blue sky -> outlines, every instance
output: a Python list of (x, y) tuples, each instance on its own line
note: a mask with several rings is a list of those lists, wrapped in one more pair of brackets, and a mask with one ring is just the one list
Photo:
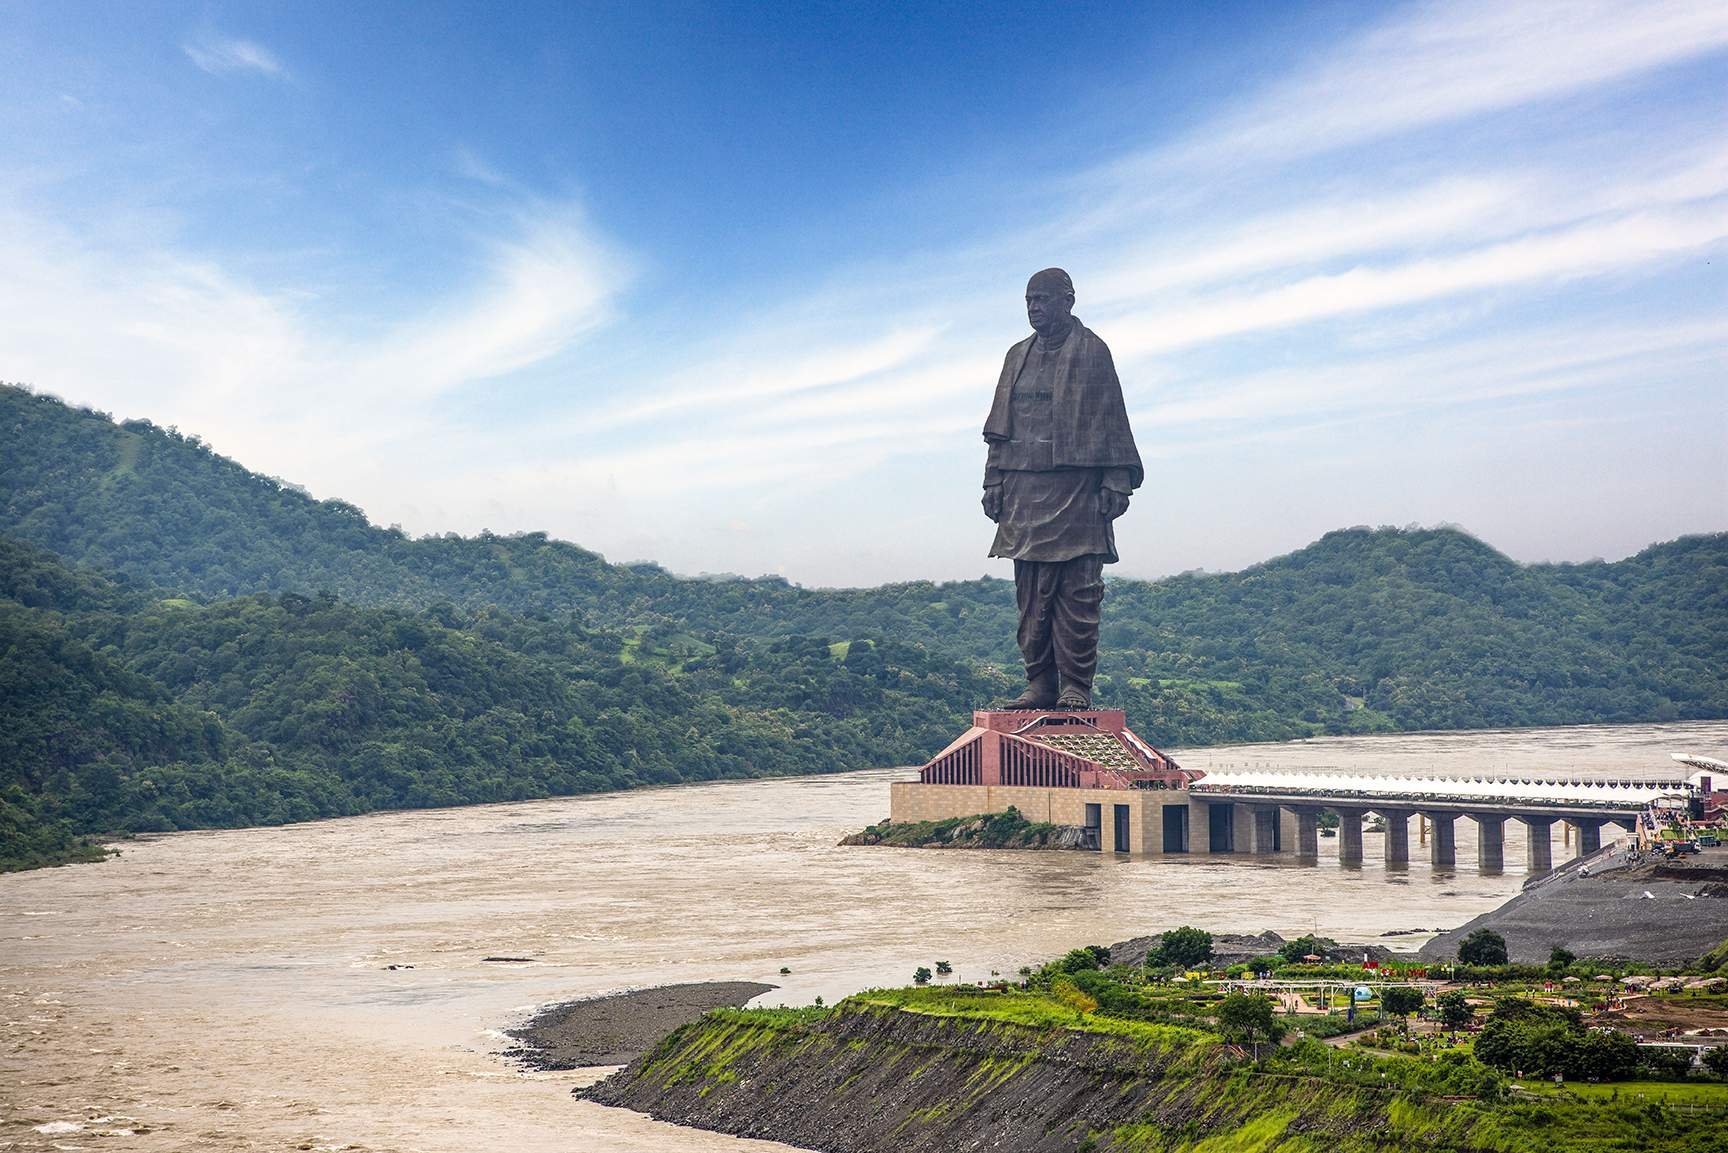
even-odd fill
[(1149, 477), (1119, 529), (1123, 576), (1242, 567), (1349, 524), (1459, 523), (1522, 560), (1616, 557), (1681, 533), (1728, 529), (1728, 8), (1716, 3), (1465, 3), (1446, 4), (981, 5), (702, 4), (4, 4), (0, 22), (0, 376), (84, 404), (197, 432), (223, 453), (415, 532), (545, 530), (622, 560), (653, 558), (680, 572), (778, 572), (808, 584), (851, 584), (1000, 572), (978, 504), (982, 417), (1004, 349), (1026, 332), (1020, 297), (1028, 273), (1058, 263), (1075, 275), (1078, 314), (1114, 348)]

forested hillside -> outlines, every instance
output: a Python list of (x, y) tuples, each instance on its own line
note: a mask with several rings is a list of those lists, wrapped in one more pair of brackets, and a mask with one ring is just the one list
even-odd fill
[[(996, 579), (838, 590), (801, 588), (779, 579), (682, 580), (652, 565), (621, 566), (544, 534), (413, 537), (371, 525), (358, 509), (249, 472), (193, 438), (143, 422), (121, 423), (18, 388), (0, 386), (0, 534), (48, 552), (8, 544), (0, 611), (4, 679), (0, 834), (21, 845), (7, 821), (48, 840), (82, 831), (275, 821), (388, 806), (456, 803), (738, 774), (824, 770), (922, 759), (941, 745), (967, 713), (1014, 682), (1012, 586)], [(1349, 529), (1242, 572), (1110, 583), (1098, 697), (1128, 709), (1138, 729), (1165, 745), (1279, 739), (1316, 733), (1728, 717), (1728, 533), (1681, 539), (1614, 563), (1522, 566), (1460, 530)]]
[(426, 612), (356, 607), (326, 596), (260, 594), (205, 604), (121, 588), (93, 573), (72, 571), (34, 547), (0, 540), (0, 865), (32, 864), (66, 854), (80, 833), (142, 831), (284, 822), (373, 810), (511, 800), (688, 781), (831, 770), (915, 761), (950, 738), (971, 702), (1004, 691), (1006, 680), (898, 643), (862, 640), (841, 646), (799, 639), (708, 645), (685, 636), (661, 645), (637, 637), (595, 632), (570, 619), (439, 608)]

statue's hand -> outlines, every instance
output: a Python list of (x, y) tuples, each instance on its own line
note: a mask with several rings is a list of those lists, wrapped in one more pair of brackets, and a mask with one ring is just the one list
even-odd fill
[(1001, 485), (993, 485), (985, 488), (981, 504), (986, 515), (992, 522), (999, 522), (1001, 518), (1003, 500), (1002, 489)]
[(1106, 520), (1113, 520), (1118, 518), (1127, 510), (1130, 500), (1129, 495), (1109, 488), (1099, 488), (1099, 509)]

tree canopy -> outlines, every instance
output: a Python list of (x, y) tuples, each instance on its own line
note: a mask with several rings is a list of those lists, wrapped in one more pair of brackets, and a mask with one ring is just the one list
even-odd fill
[(1482, 928), (1472, 932), (1460, 941), (1458, 948), (1459, 960), (1464, 964), (1489, 966), (1507, 964), (1508, 952), (1504, 937), (1490, 929)]

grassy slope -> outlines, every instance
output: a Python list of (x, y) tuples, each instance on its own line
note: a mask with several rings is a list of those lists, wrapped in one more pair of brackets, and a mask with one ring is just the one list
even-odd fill
[[(646, 1102), (699, 1099), (725, 1117), (750, 1116), (762, 1085), (796, 1099), (796, 1110), (832, 1111), (835, 1129), (845, 1129), (871, 1067), (889, 1068), (897, 1100), (926, 1103), (905, 1109), (895, 1139), (909, 1148), (942, 1148), (949, 1131), (974, 1136), (1030, 1088), (1051, 1092), (1049, 1064), (1072, 1067), (1076, 1035), (1101, 1042), (1083, 1051), (1093, 1094), (1135, 1098), (1134, 1115), (1072, 1138), (1065, 1147), (1125, 1153), (1472, 1150), (1518, 1153), (1635, 1149), (1680, 1153), (1719, 1149), (1728, 1134), (1728, 1084), (1699, 1085), (1693, 1096), (1709, 1110), (1669, 1110), (1636, 1098), (1632, 1088), (1536, 1101), (1468, 1101), (1385, 1087), (1403, 1080), (1410, 1059), (1357, 1057), (1349, 1078), (1265, 1073), (1232, 1058), (1215, 1035), (1190, 1029), (1079, 1014), (1043, 995), (1013, 994), (986, 997), (951, 989), (905, 989), (864, 993), (832, 1009), (719, 1011), (673, 1034), (629, 1070), (639, 1108)], [(941, 1020), (943, 1040), (933, 1042), (928, 1029), (859, 1029), (855, 1022), (867, 1017)], [(821, 1089), (824, 1066), (843, 1075), (823, 1101), (806, 1098)], [(1099, 1102), (1077, 1098), (1067, 1104), (1084, 1114)], [(1071, 1092), (1088, 1078), (1066, 1077), (1060, 1091)], [(999, 1147), (1018, 1149), (1011, 1126)]]

